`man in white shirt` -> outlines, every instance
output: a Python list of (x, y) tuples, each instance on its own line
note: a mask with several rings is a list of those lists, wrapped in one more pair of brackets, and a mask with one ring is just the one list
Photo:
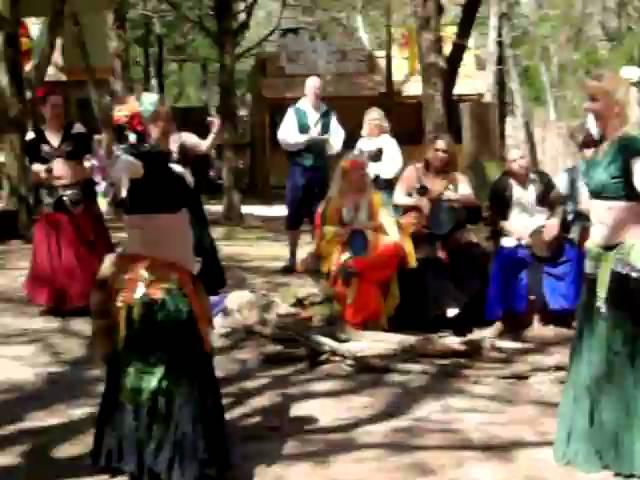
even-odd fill
[(306, 219), (312, 225), (317, 207), (326, 196), (329, 180), (329, 169), (328, 156), (338, 154), (342, 148), (345, 137), (345, 133), (336, 116), (321, 100), (322, 82), (318, 76), (311, 76), (305, 80), (304, 97), (288, 109), (277, 133), (278, 141), (288, 154), (289, 162), (289, 171), (286, 187), (286, 203), (288, 211), (286, 221), (289, 240), (289, 259), (282, 271), (286, 273), (296, 272), (297, 250), (301, 227)]

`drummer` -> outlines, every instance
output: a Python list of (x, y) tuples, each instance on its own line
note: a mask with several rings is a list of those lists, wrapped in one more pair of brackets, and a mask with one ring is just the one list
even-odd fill
[(577, 245), (562, 234), (562, 197), (550, 176), (542, 171), (532, 169), (529, 158), (519, 148), (512, 148), (508, 150), (505, 172), (491, 185), (489, 203), (496, 249), (491, 269), (486, 311), (487, 319), (493, 322), (500, 322), (503, 332), (520, 333), (532, 324), (534, 315), (539, 314), (542, 322), (570, 326), (579, 298), (582, 274), (582, 254)]
[(418, 268), (402, 271), (399, 276), (400, 292), (400, 304), (391, 323), (397, 330), (433, 331), (448, 329), (463, 333), (483, 320), (477, 312), (483, 312), (487, 280), (488, 262), (486, 253), (466, 226), (479, 218), (479, 205), (468, 177), (457, 170), (456, 146), (448, 135), (437, 133), (428, 138), (425, 160), (407, 167), (401, 175), (396, 185), (393, 198), (395, 205), (403, 211), (402, 220), (410, 216), (418, 217), (423, 225), (422, 231), (415, 232), (412, 237), (418, 261)]

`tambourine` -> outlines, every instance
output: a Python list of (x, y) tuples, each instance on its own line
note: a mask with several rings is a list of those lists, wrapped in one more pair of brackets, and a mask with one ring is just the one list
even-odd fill
[(366, 155), (368, 162), (374, 163), (378, 163), (382, 160), (383, 150), (382, 148), (378, 148), (371, 151), (367, 152), (366, 151)]

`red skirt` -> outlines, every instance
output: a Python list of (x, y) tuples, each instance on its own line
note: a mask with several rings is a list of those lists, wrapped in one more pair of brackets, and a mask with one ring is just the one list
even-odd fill
[(48, 212), (42, 214), (34, 225), (31, 264), (25, 286), (28, 298), (31, 303), (62, 313), (88, 307), (90, 295), (99, 269), (105, 256), (113, 250), (111, 239), (103, 218), (97, 207), (90, 204), (75, 213)]

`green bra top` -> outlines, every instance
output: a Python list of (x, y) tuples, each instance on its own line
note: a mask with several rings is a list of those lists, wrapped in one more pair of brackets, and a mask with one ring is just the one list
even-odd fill
[(591, 198), (601, 200), (640, 201), (640, 194), (633, 184), (631, 164), (632, 159), (640, 156), (640, 136), (632, 134), (623, 134), (608, 145), (604, 147), (591, 159), (584, 163), (584, 178), (590, 194)]

